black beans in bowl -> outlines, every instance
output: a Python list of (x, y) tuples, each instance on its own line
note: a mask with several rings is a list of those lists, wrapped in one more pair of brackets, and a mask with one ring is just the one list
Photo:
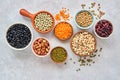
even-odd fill
[(10, 26), (6, 33), (6, 39), (9, 45), (13, 48), (19, 50), (23, 49), (27, 47), (31, 41), (32, 37), (31, 31), (26, 25), (22, 24), (12, 24), (14, 25)]

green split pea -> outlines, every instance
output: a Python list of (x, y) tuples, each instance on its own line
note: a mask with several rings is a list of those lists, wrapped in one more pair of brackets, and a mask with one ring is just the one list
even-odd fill
[(67, 53), (65, 49), (61, 47), (57, 47), (55, 48), (51, 51), (51, 55), (50, 55), (53, 61), (59, 63), (65, 61), (65, 60), (67, 57)]

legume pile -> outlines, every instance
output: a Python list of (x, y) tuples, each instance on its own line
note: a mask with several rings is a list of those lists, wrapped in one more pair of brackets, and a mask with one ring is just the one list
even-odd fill
[(67, 53), (65, 49), (61, 47), (55, 47), (51, 52), (50, 57), (51, 55), (51, 59), (55, 62), (59, 63), (64, 61), (67, 57)]
[(102, 20), (100, 21), (96, 24), (95, 29), (96, 33), (101, 37), (107, 37), (111, 34), (113, 30), (113, 26), (112, 25), (109, 21), (106, 20)]
[(13, 47), (18, 49), (26, 47), (30, 42), (32, 37), (31, 32), (27, 26), (23, 24), (15, 24), (11, 26), (8, 30), (6, 36), (6, 38), (9, 44)]
[(38, 38), (38, 39), (34, 41), (33, 45), (33, 49), (36, 54), (42, 56), (46, 55), (49, 51), (50, 50), (50, 46), (48, 41), (46, 39), (42, 38)]
[(35, 21), (35, 26), (41, 31), (47, 31), (51, 28), (53, 24), (53, 20), (50, 14), (46, 13), (39, 13), (35, 18), (34, 23)]
[(57, 24), (55, 28), (55, 32), (54, 30), (56, 37), (57, 37), (62, 40), (65, 40), (71, 37), (73, 31), (72, 27), (69, 23), (65, 22), (61, 22)]
[(73, 38), (71, 42), (71, 47), (72, 49), (75, 53), (76, 54), (80, 56), (86, 56), (91, 55), (94, 51), (96, 47), (96, 41), (92, 34), (89, 33), (85, 31), (83, 31), (76, 33), (73, 37)]
[(79, 12), (76, 17), (76, 20), (77, 24), (83, 27), (87, 27), (91, 25), (93, 21), (93, 18), (91, 14), (87, 11), (81, 11), (83, 12)]

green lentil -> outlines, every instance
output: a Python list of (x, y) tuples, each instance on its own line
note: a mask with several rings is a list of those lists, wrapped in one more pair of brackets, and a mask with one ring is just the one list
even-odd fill
[(46, 31), (50, 29), (52, 25), (53, 21), (51, 16), (49, 14), (45, 13), (39, 13), (35, 18), (34, 23), (35, 21), (35, 26), (41, 31)]
[(66, 58), (67, 57), (67, 53), (65, 49), (61, 47), (57, 47), (55, 48), (51, 51), (51, 55), (50, 55), (53, 61), (57, 62), (60, 63), (58, 62), (63, 62)]

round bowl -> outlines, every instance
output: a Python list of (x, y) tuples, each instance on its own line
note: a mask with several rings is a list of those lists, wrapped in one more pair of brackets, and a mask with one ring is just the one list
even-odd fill
[[(51, 13), (50, 13), (46, 11), (40, 11), (35, 14), (31, 14), (31, 13), (24, 9), (21, 9), (20, 12), (21, 15), (25, 16), (30, 18), (33, 26), (36, 31), (40, 33), (44, 33), (42, 34), (50, 32), (54, 27), (55, 22), (54, 18)], [(51, 16), (53, 23), (52, 21), (52, 25), (51, 28), (46, 31), (42, 31), (37, 28), (35, 24), (35, 21), (34, 21), (37, 15), (41, 13), (45, 13), (49, 15), (50, 15), (50, 18)]]
[[(76, 24), (78, 28), (86, 30), (84, 29), (88, 29), (91, 28), (94, 24), (94, 20), (95, 20), (93, 15), (90, 11), (86, 10), (82, 10), (78, 12), (77, 12), (74, 19), (75, 20), (75, 24)], [(92, 17), (92, 23), (88, 26), (85, 27), (78, 24), (76, 20), (77, 15), (82, 12), (88, 12)]]
[[(103, 39), (107, 39), (112, 35), (113, 31), (113, 26), (111, 22), (105, 19), (104, 19), (100, 20), (99, 20), (94, 27), (93, 31), (94, 29), (94, 33), (98, 38)], [(99, 21), (103, 21), (102, 20), (108, 21), (112, 26), (112, 30), (111, 34), (107, 37), (103, 37), (99, 36), (95, 30), (96, 30), (96, 25), (97, 25)]]
[[(70, 39), (73, 33), (73, 29), (71, 24), (67, 22), (61, 21), (63, 22), (60, 22), (55, 26), (54, 30), (54, 34), (56, 37), (57, 38), (60, 40), (64, 41)], [(69, 24), (72, 29), (71, 35), (67, 38), (65, 39), (61, 39), (55, 34), (55, 30), (57, 25), (62, 24), (60, 23), (64, 23)]]
[[(32, 31), (30, 27), (26, 26), (26, 24), (20, 23), (16, 23), (12, 25), (8, 28), (7, 28), (6, 32), (5, 41), (6, 43), (11, 49), (16, 50), (24, 50), (29, 47), (33, 39), (33, 35)], [(22, 48), (16, 48), (10, 45), (6, 37), (7, 37), (7, 33), (10, 28), (14, 26), (15, 25), (23, 25), (29, 29), (31, 34), (31, 39), (29, 43), (27, 43), (29, 44), (24, 47)]]
[(46, 38), (40, 37), (38, 38), (37, 38), (33, 41), (32, 45), (31, 49), (32, 47), (32, 51), (35, 56), (40, 57), (45, 57), (49, 55), (50, 51), (50, 49), (49, 49), (47, 54), (45, 55), (40, 55), (34, 52), (36, 51), (33, 49), (33, 46), (35, 42), (36, 41), (40, 39), (44, 39), (45, 40), (49, 43), (49, 47), (50, 47), (50, 43), (49, 42)]
[[(51, 50), (50, 57), (52, 61), (56, 63), (60, 63), (64, 62), (67, 58), (67, 52), (65, 48), (58, 46), (56, 47)], [(52, 57), (52, 51), (57, 48), (62, 48), (66, 53), (66, 57), (64, 58), (65, 59), (60, 62), (55, 61)]]
[[(92, 55), (96, 49), (96, 45), (97, 43), (95, 37), (93, 36), (94, 35), (89, 32), (84, 30), (82, 30), (78, 32), (73, 35), (70, 41), (70, 47), (74, 54), (75, 54), (79, 56), (83, 57), (87, 56)], [(88, 54), (86, 55), (81, 54), (81, 55), (76, 53), (73, 49), (72, 46), (72, 41), (75, 36), (80, 33), (82, 33), (83, 32), (88, 32), (86, 33), (91, 34), (95, 41), (94, 50), (93, 51), (89, 53), (89, 55)]]

